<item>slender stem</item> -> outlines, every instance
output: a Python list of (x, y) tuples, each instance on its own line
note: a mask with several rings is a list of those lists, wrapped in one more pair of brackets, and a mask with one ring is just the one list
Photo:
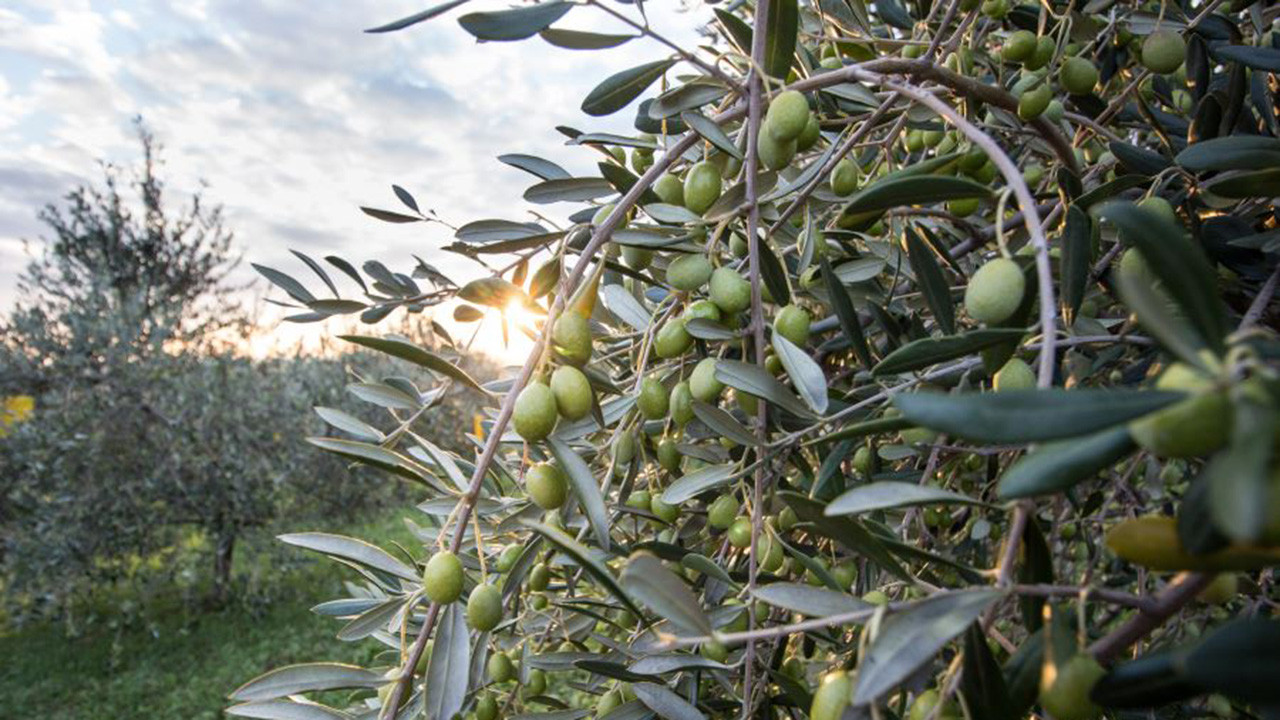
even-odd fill
[(1275, 269), (1264, 284), (1246, 312), (1240, 324), (1241, 329), (1248, 328), (1257, 322), (1265, 311), (1276, 291), (1278, 282), (1280, 282), (1280, 264)]
[(646, 24), (638, 23), (604, 3), (596, 0), (589, 0), (589, 4), (616, 18), (649, 37), (675, 51), (681, 58), (713, 76), (717, 79), (735, 89), (741, 91), (741, 85), (718, 68), (690, 53), (655, 31)]
[(1154, 598), (1149, 608), (1141, 611), (1123, 625), (1089, 646), (1089, 652), (1102, 663), (1108, 661), (1161, 625), (1192, 600), (1211, 583), (1214, 577), (1214, 573), (1183, 573), (1178, 576)]
[[(768, 29), (770, 2), (756, 3), (751, 54), (752, 68), (748, 78), (747, 152), (744, 165), (746, 197), (748, 209), (747, 229), (748, 239), (748, 268), (751, 290), (751, 324), (756, 365), (764, 366), (764, 327), (760, 270), (759, 227), (760, 218), (758, 190), (756, 180), (758, 165), (758, 137), (761, 126), (763, 82), (762, 74)], [(754, 590), (758, 573), (758, 547), (764, 516), (762, 505), (764, 469), (762, 465), (755, 469), (751, 509), (751, 539), (748, 558), (748, 592)], [(752, 686), (755, 667), (755, 644), (753, 640), (747, 644), (744, 663), (742, 718), (750, 718), (753, 704)], [(767, 441), (767, 403), (759, 401), (757, 414), (756, 433), (762, 449)], [(748, 628), (754, 629), (756, 621), (754, 603), (748, 603)]]

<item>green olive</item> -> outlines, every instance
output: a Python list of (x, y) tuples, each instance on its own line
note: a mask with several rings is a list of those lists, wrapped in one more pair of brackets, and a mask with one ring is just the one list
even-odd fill
[(667, 391), (656, 377), (650, 376), (642, 379), (637, 400), (637, 406), (644, 417), (649, 420), (656, 420), (665, 418), (669, 409), (669, 397)]
[(672, 388), (669, 398), (669, 406), (671, 415), (678, 427), (684, 427), (696, 417), (692, 406), (693, 396), (689, 381), (682, 381)]
[(655, 354), (661, 359), (668, 359), (676, 357), (686, 352), (693, 344), (693, 337), (686, 331), (684, 319), (677, 318), (667, 322), (660, 328), (655, 336), (653, 346)]
[(853, 468), (862, 478), (869, 478), (872, 471), (872, 453), (869, 447), (862, 445), (855, 452), (853, 459)]
[(1004, 44), (1001, 51), (1001, 57), (1004, 61), (1012, 63), (1020, 63), (1032, 56), (1037, 46), (1037, 36), (1029, 30), (1018, 30), (1011, 34)]
[(797, 139), (797, 151), (802, 152), (806, 151), (813, 147), (821, 137), (821, 127), (817, 116), (810, 112), (805, 127)]
[(726, 530), (731, 526), (736, 518), (740, 505), (732, 493), (725, 493), (714, 500), (708, 509), (708, 524), (712, 527), (719, 530)]
[(432, 602), (444, 605), (456, 601), (462, 594), (464, 576), (461, 561), (452, 551), (442, 550), (431, 557), (424, 568), (422, 580), (423, 590)]
[(1025, 289), (1025, 279), (1021, 268), (1012, 260), (1005, 258), (997, 258), (985, 264), (975, 272), (966, 289), (964, 299), (965, 306), (970, 316), (976, 320), (990, 325), (1002, 322), (1010, 318), (1022, 302)]
[(588, 320), (576, 312), (568, 311), (563, 313), (557, 318), (553, 329), (552, 338), (556, 351), (567, 360), (575, 364), (582, 364), (589, 360), (593, 351), (591, 334)]
[(1028, 364), (1020, 358), (1014, 357), (1007, 361), (992, 378), (994, 390), (998, 392), (1009, 390), (1035, 389), (1037, 382), (1036, 374)]
[(642, 270), (648, 268), (652, 263), (654, 254), (651, 249), (628, 245), (623, 245), (621, 249), (622, 258), (628, 267), (637, 270)]
[(711, 207), (721, 194), (722, 186), (722, 180), (719, 167), (708, 161), (701, 161), (693, 166), (689, 171), (684, 183), (684, 196), (685, 206), (694, 213), (701, 214)]
[(517, 397), (512, 416), (512, 421), (516, 431), (525, 441), (536, 442), (546, 438), (555, 426), (558, 415), (555, 394), (547, 385), (539, 382), (533, 382), (524, 388)]
[(1225, 445), (1229, 437), (1233, 415), (1230, 401), (1224, 392), (1211, 391), (1195, 395), (1149, 415), (1130, 422), (1129, 431), (1135, 443), (1158, 456), (1183, 458), (1205, 456)]
[(655, 183), (653, 189), (661, 201), (668, 204), (678, 206), (684, 206), (684, 182), (677, 176), (673, 174), (663, 174)]
[(959, 217), (966, 217), (971, 215), (979, 209), (980, 205), (980, 199), (976, 198), (963, 198), (947, 201), (947, 211)]
[(715, 377), (716, 363), (716, 358), (704, 358), (695, 367), (689, 378), (689, 388), (693, 396), (703, 402), (716, 405), (724, 388), (724, 384)]
[(781, 141), (775, 140), (765, 127), (762, 127), (758, 135), (757, 149), (760, 162), (767, 169), (776, 171), (786, 167), (794, 157), (797, 151), (797, 143), (795, 139), (788, 141)]
[(1030, 121), (1040, 116), (1047, 108), (1053, 98), (1052, 89), (1046, 82), (1036, 87), (1025, 91), (1020, 95), (1017, 109), (1019, 117), (1025, 121)]
[(526, 492), (536, 505), (544, 509), (549, 510), (557, 509), (563, 505), (567, 495), (567, 482), (562, 472), (553, 464), (545, 462), (536, 464), (530, 467), (525, 476)]
[(830, 178), (830, 187), (833, 193), (841, 197), (850, 195), (857, 190), (859, 175), (857, 164), (848, 158), (843, 158), (832, 171)]
[(774, 321), (774, 330), (797, 346), (804, 347), (809, 341), (811, 318), (808, 312), (799, 306), (792, 304), (780, 309)]
[(646, 490), (634, 490), (627, 498), (626, 505), (634, 509), (639, 509), (648, 510), (651, 500), (651, 494)]
[(510, 657), (507, 653), (499, 651), (491, 655), (487, 662), (487, 670), (490, 680), (495, 683), (504, 683), (515, 679), (516, 671), (513, 663)]
[(1141, 56), (1142, 64), (1148, 69), (1155, 73), (1164, 74), (1172, 73), (1182, 65), (1186, 56), (1186, 43), (1180, 34), (1174, 31), (1166, 29), (1161, 29), (1150, 34), (1143, 42), (1141, 50)]
[(666, 272), (667, 283), (677, 290), (688, 292), (696, 291), (708, 282), (713, 272), (712, 265), (705, 255), (698, 254), (684, 254), (672, 261), (668, 266)]
[(1239, 577), (1237, 573), (1228, 572), (1219, 574), (1198, 596), (1199, 600), (1207, 604), (1220, 605), (1226, 604), (1237, 596), (1239, 592)]
[(1099, 716), (1102, 710), (1090, 701), (1090, 693), (1093, 687), (1106, 671), (1091, 655), (1077, 654), (1058, 666), (1048, 666), (1042, 674), (1039, 698), (1040, 705), (1056, 720), (1090, 720)]
[(505, 573), (511, 570), (515, 563), (523, 552), (523, 546), (516, 544), (511, 544), (503, 548), (498, 557), (495, 563), (495, 570), (500, 573)]
[(466, 617), (471, 627), (481, 632), (488, 632), (497, 626), (503, 618), (502, 593), (494, 584), (480, 584), (475, 587), (469, 596), (466, 607)]
[(591, 412), (594, 396), (591, 386), (585, 374), (574, 366), (561, 366), (554, 371), (551, 377), (550, 387), (554, 395), (559, 414), (570, 420), (577, 420), (587, 416)]
[(664, 437), (659, 443), (656, 452), (659, 466), (670, 472), (674, 472), (679, 469), (681, 460), (681, 454), (675, 441), (668, 437)]
[(818, 689), (814, 693), (809, 713), (810, 720), (840, 720), (849, 704), (853, 689), (853, 681), (850, 673), (843, 671), (835, 671), (827, 674), (823, 677)]
[(720, 267), (713, 272), (710, 279), (709, 297), (724, 313), (731, 314), (739, 312), (749, 307), (751, 303), (751, 285), (737, 271), (727, 267)]
[(655, 495), (651, 498), (649, 510), (660, 520), (668, 524), (672, 524), (679, 517), (679, 506), (667, 503), (662, 500), (660, 495)]
[(710, 320), (719, 323), (722, 319), (722, 314), (719, 307), (714, 303), (707, 299), (700, 299), (690, 304), (683, 314), (686, 319), (693, 319), (698, 318)]
[(939, 704), (940, 696), (936, 689), (929, 689), (917, 695), (910, 705), (907, 716), (907, 720), (928, 720), (932, 718), (936, 720), (960, 720), (963, 716), (958, 705), (954, 700), (950, 700), (935, 714), (934, 709)]
[(804, 95), (797, 91), (789, 90), (781, 93), (772, 100), (768, 107), (764, 121), (770, 135), (774, 140), (784, 143), (798, 139), (809, 121), (810, 113), (808, 102)]
[(545, 671), (537, 668), (529, 669), (527, 681), (523, 689), (523, 694), (527, 697), (537, 696), (543, 694), (546, 690), (547, 683)]
[(733, 521), (728, 530), (727, 534), (730, 545), (740, 549), (750, 546), (752, 533), (752, 524), (750, 519), (746, 517), (738, 517)]
[(476, 720), (497, 720), (499, 711), (497, 702), (491, 694), (486, 692), (479, 697), (476, 703), (474, 710)]
[(529, 589), (535, 592), (540, 592), (545, 590), (549, 585), (551, 573), (549, 567), (544, 563), (539, 563), (532, 568), (529, 574), (528, 581), (528, 585)]
[(1059, 69), (1058, 78), (1059, 82), (1066, 91), (1073, 95), (1086, 95), (1091, 94), (1099, 79), (1099, 73), (1097, 67), (1086, 58), (1076, 56), (1066, 58)]
[(709, 660), (714, 662), (723, 663), (728, 657), (728, 648), (721, 643), (714, 640), (702, 643), (699, 648), (699, 654)]

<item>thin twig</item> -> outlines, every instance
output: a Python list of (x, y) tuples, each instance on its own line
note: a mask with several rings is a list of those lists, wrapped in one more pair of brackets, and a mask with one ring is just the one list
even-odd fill
[(1106, 662), (1162, 624), (1193, 599), (1211, 583), (1214, 577), (1214, 573), (1183, 573), (1178, 576), (1154, 598), (1149, 608), (1141, 611), (1123, 625), (1091, 645), (1088, 650), (1099, 662)]

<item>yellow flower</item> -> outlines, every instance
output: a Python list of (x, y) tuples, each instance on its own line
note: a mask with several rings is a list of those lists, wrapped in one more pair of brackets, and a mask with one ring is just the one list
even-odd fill
[(0, 413), (0, 438), (7, 436), (12, 426), (26, 421), (33, 412), (35, 404), (33, 397), (24, 395), (5, 397)]

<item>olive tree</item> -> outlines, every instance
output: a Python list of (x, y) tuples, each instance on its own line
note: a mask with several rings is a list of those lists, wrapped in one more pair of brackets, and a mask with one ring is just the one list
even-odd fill
[[(336, 299), (318, 299), (295, 277), (268, 271), (308, 318), (356, 312), (372, 323), (400, 308), (426, 312), (451, 299), (462, 323), (515, 304), (541, 317), (533, 350), (519, 372), (482, 386), (441, 354), (377, 333), (347, 338), (419, 366), (439, 393), (470, 392), (492, 405), (472, 453), (453, 454), (405, 428), (411, 405), (379, 427), (315, 441), (326, 449), (421, 483), (419, 547), (377, 548), (355, 538), (304, 532), (281, 540), (338, 559), (354, 572), (345, 596), (317, 607), (344, 641), (381, 643), (387, 650), (371, 668), (319, 663), (277, 668), (233, 691), (230, 714), (251, 717), (697, 718), (734, 717), (1085, 718), (1143, 708), (1167, 717), (1210, 713), (1278, 716), (1275, 564), (1280, 563), (1277, 343), (1274, 336), (1279, 155), (1276, 8), (1265, 3), (958, 0), (761, 0), (717, 5), (703, 46), (682, 49), (649, 23), (641, 3), (547, 1), (459, 15), (459, 25), (480, 41), (532, 41), (583, 53), (647, 39), (662, 47), (655, 60), (602, 79), (580, 107), (593, 118), (635, 107), (634, 134), (560, 128), (572, 152), (598, 152), (598, 174), (572, 176), (553, 160), (516, 153), (498, 159), (534, 177), (524, 200), (570, 211), (563, 225), (539, 216), (461, 221), (446, 251), (477, 261), (482, 277), (458, 286), (420, 259), (412, 275), (330, 259), (364, 291), (344, 298), (321, 267), (311, 266)], [(563, 28), (564, 17), (607, 13), (633, 31), (609, 36)], [(365, 209), (387, 222), (443, 222), (398, 186), (402, 210)], [(455, 10), (466, 1), (438, 5), (373, 32), (402, 31)]]

